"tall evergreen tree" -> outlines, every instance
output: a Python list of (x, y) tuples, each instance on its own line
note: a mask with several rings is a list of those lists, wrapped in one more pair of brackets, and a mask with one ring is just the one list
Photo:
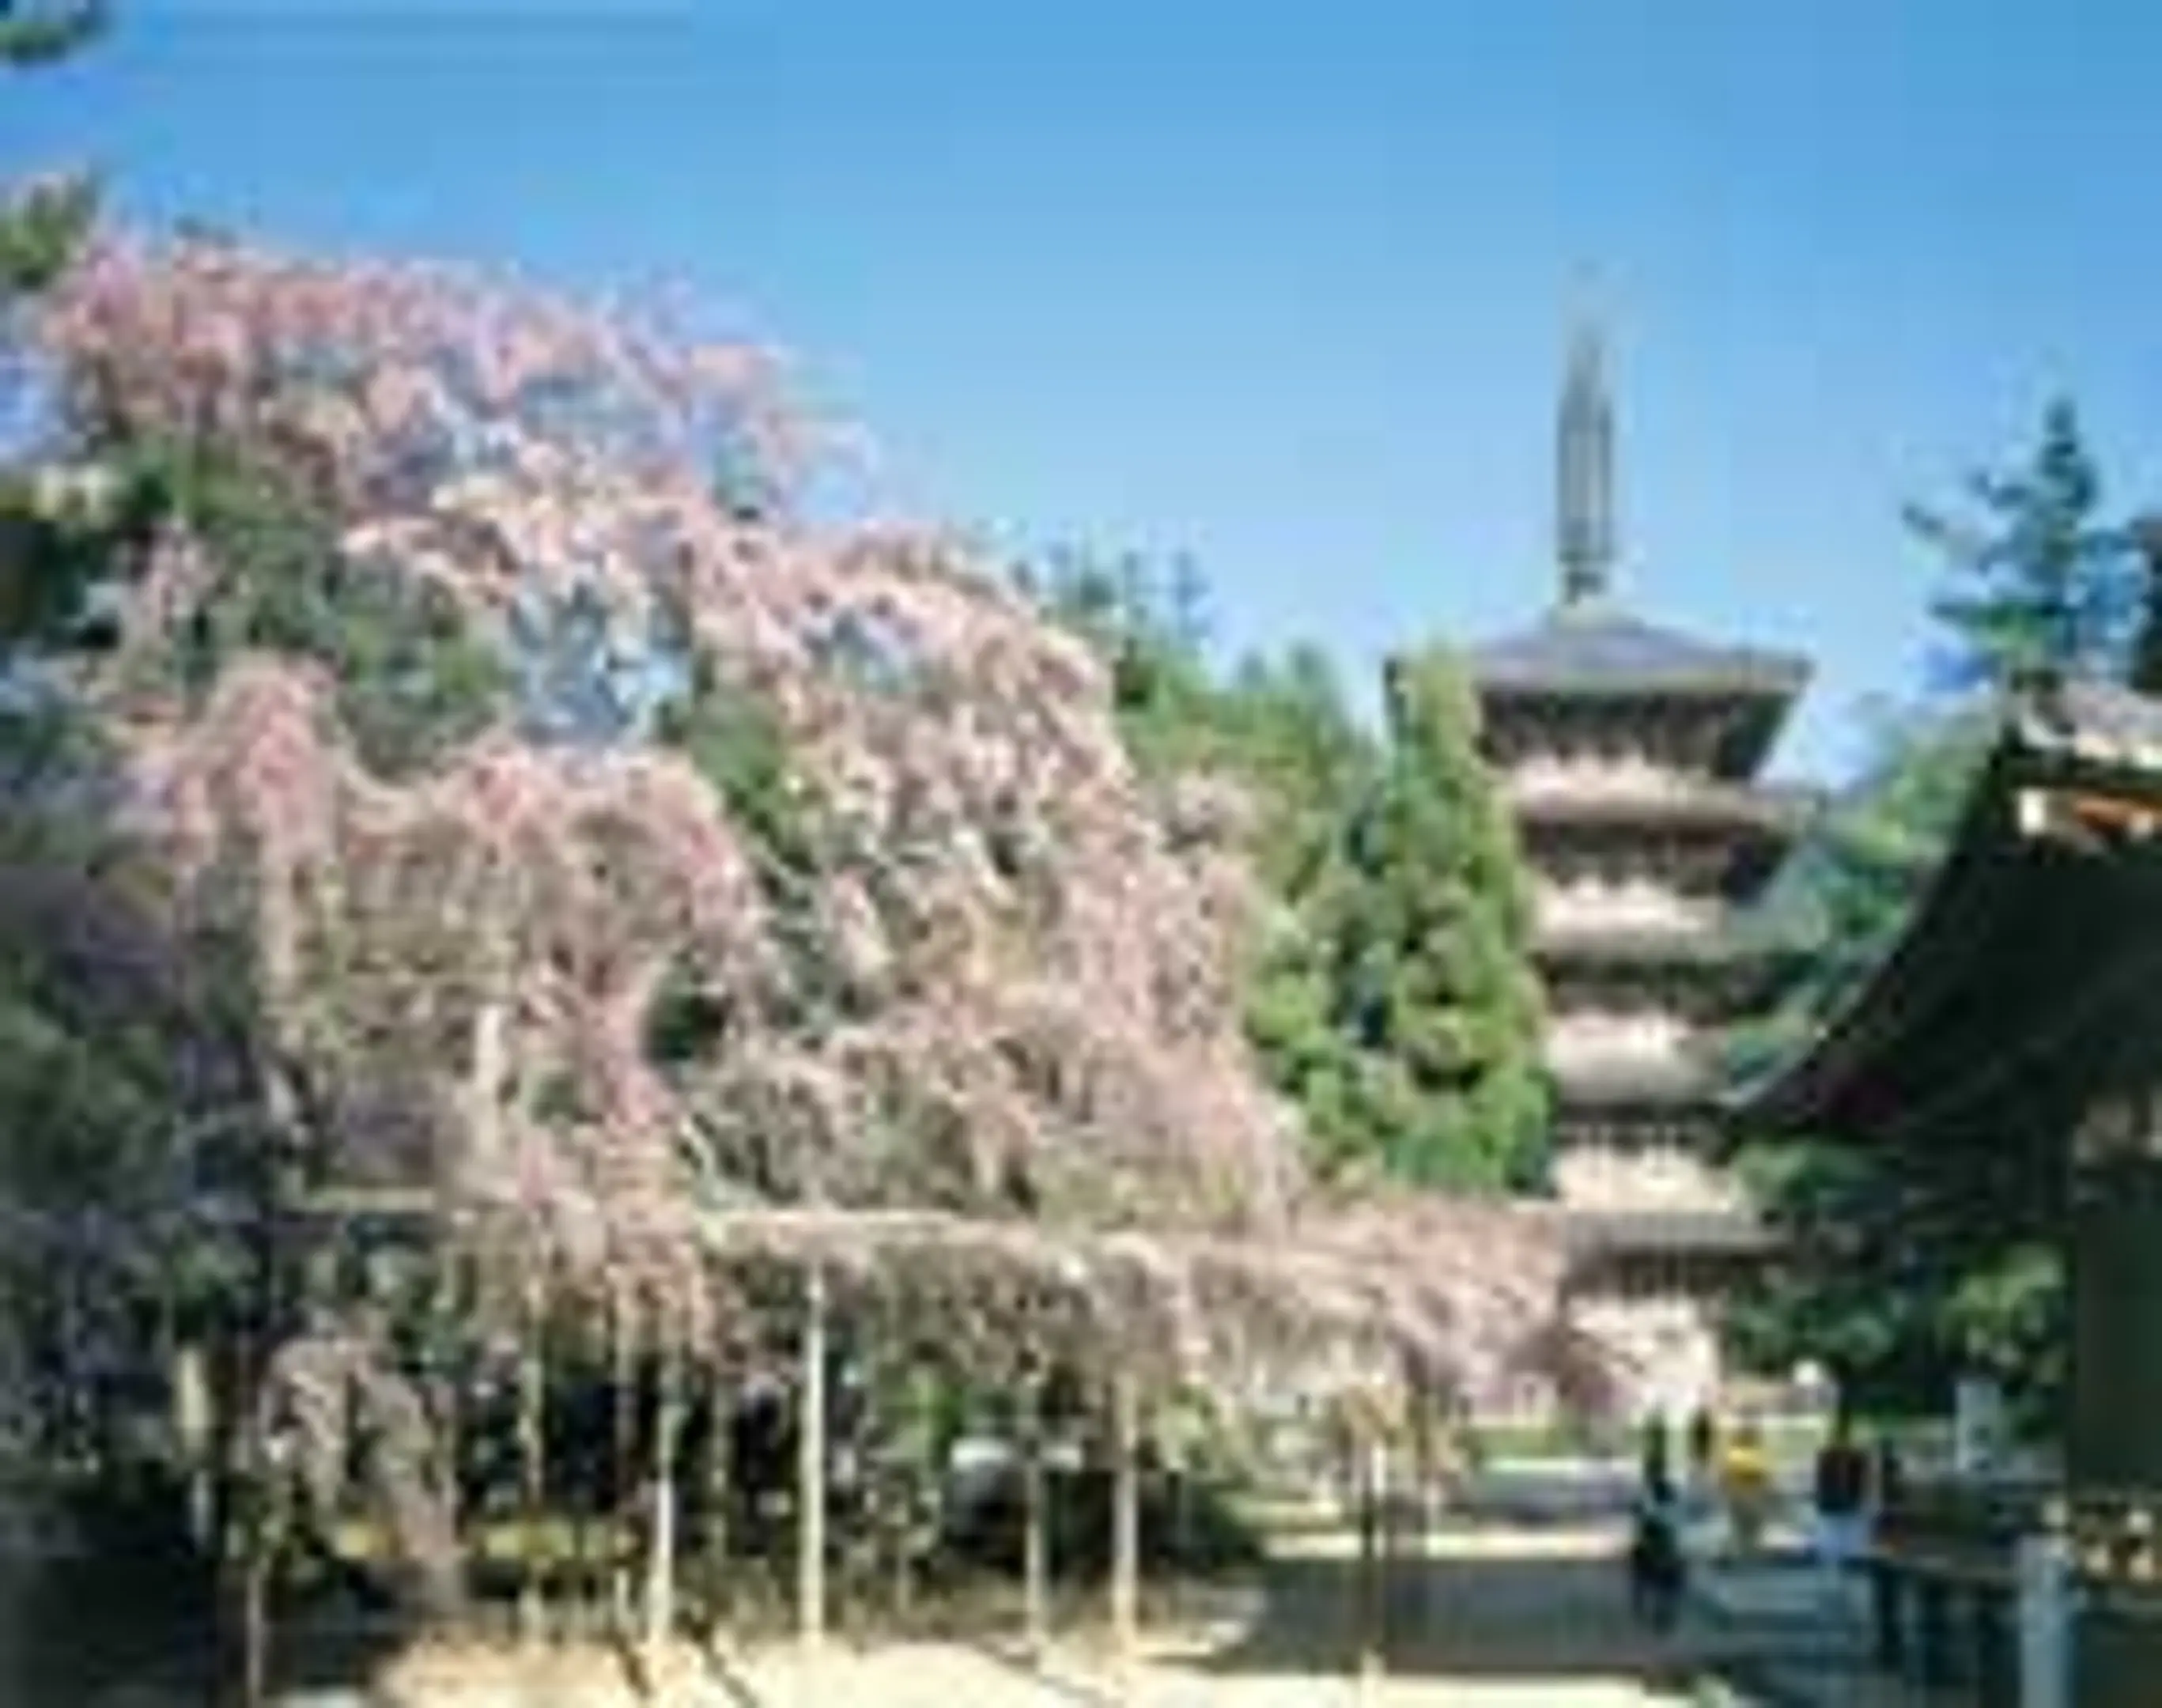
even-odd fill
[(1477, 708), (1467, 676), (1447, 652), (1434, 647), (1393, 661), (1387, 674), (1388, 747), (1380, 778), (1348, 826), (1340, 862), (1319, 899), (1314, 918), (1328, 961), (1332, 1026), (1355, 1066), (1332, 1139), (1337, 1149), (1393, 1176), (1432, 1185), (1486, 1188), (1532, 1184), (1541, 1171), (1547, 1098), (1539, 1059), (1540, 1000), (1528, 955), (1529, 888), (1511, 823), (1476, 751)]
[[(2009, 1143), (1947, 1173), (1923, 1157), (1858, 1156), (1844, 1146), (1784, 1142), (1758, 1149), (1749, 1160), (1772, 1213), (1818, 1261), (1800, 1269), (1776, 1298), (1750, 1303), (1736, 1323), (1744, 1344), (1777, 1364), (1800, 1355), (1834, 1357), (1849, 1380), (1883, 1403), (1937, 1404), (1952, 1372), (1977, 1364), (1998, 1369), (2030, 1418), (2047, 1418), (2062, 1378), (2063, 1297), (2048, 1169)], [(1960, 522), (1916, 508), (1909, 520), (1952, 558), (1956, 582), (1932, 607), (1949, 641), (1940, 689), (1999, 691), (2034, 674), (2092, 674), (2162, 690), (2162, 575), (2154, 526), (2116, 526), (2102, 520), (2102, 482), (2071, 405), (2058, 402), (2046, 412), (2039, 444), (2024, 467), (1970, 482), (1979, 518)], [(1816, 917), (1820, 948), (1773, 1015), (1734, 1039), (1736, 1068), (1753, 1073), (1801, 1045), (1874, 967), (1900, 932), (1945, 850), (1994, 725), (1986, 702), (1940, 698), (1887, 725), (1876, 762), (1791, 865), (1785, 885)]]
[[(1747, 1160), (1771, 1211), (1817, 1261), (1800, 1267), (1778, 1294), (1747, 1303), (1736, 1324), (1744, 1345), (1775, 1365), (1804, 1355), (1830, 1358), (1877, 1404), (1939, 1406), (1952, 1373), (1979, 1364), (1998, 1371), (2029, 1419), (2048, 1418), (2063, 1379), (2063, 1278), (2056, 1252), (2055, 1169), (2012, 1141), (1941, 1169), (1928, 1157), (1858, 1153), (1847, 1145), (1783, 1142), (1756, 1149)], [(1970, 483), (1981, 517), (1961, 523), (1918, 509), (1909, 519), (1953, 558), (1956, 584), (1932, 609), (1949, 632), (1944, 688), (1999, 690), (2035, 671), (2121, 676), (2147, 692), (2162, 691), (2162, 534), (2151, 524), (2121, 527), (2102, 520), (2102, 481), (2069, 404), (2048, 410), (2038, 447), (2022, 468)], [(1745, 1075), (1761, 1072), (1804, 1043), (1876, 965), (1898, 935), (1944, 853), (1994, 725), (1987, 703), (1941, 698), (1885, 722), (1876, 760), (1789, 867), (1783, 885), (1815, 919), (1819, 949), (1772, 1016), (1735, 1039), (1734, 1063)]]
[(1946, 674), (1954, 687), (2003, 686), (2032, 672), (2098, 671), (2114, 675), (2123, 650), (2129, 564), (2126, 531), (2101, 521), (2102, 480), (2072, 405), (2060, 400), (2045, 410), (2039, 441), (2026, 465), (2007, 473), (1976, 474), (1967, 484), (1977, 515), (1962, 520), (1929, 507), (1909, 507), (1909, 525), (1950, 558), (1954, 581), (1932, 607), (1950, 633)]

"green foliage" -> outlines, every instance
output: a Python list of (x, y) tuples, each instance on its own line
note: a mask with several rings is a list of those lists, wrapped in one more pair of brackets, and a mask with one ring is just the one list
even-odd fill
[(2097, 521), (2102, 485), (2072, 405), (2060, 400), (2045, 411), (2039, 442), (2026, 466), (2009, 473), (1977, 474), (1968, 483), (1978, 520), (1961, 521), (1924, 507), (1909, 507), (1909, 525), (1951, 559), (1956, 581), (1932, 609), (1951, 633), (1950, 672), (1955, 683), (2004, 685), (2039, 671), (2110, 670), (2123, 654), (2128, 562), (2126, 531)]
[[(34, 181), (0, 200), (0, 306), (48, 287), (65, 267), (95, 221), (97, 206), (97, 187), (85, 177), (66, 177)], [(107, 21), (107, 8), (102, 0), (0, 0), (0, 71), (25, 71), (52, 65), (73, 55), (102, 33)]]
[[(709, 658), (694, 659), (684, 688), (661, 704), (655, 721), (657, 739), (684, 754), (717, 791), (754, 850), (760, 884), (784, 958), (781, 979), (766, 999), (779, 1003), (793, 1026), (812, 1037), (849, 1011), (853, 999), (816, 905), (816, 882), (836, 854), (821, 801), (796, 763), (786, 731), (767, 703), (720, 676)], [(648, 1020), (649, 1047), (658, 1062), (680, 1065), (703, 1057), (726, 1034), (728, 1001), (686, 969), (682, 979), (661, 992)]]
[[(2051, 1418), (2064, 1380), (2065, 1295), (2059, 1248), (2062, 1183), (2046, 1143), (2005, 1136), (1964, 1155), (1881, 1154), (1832, 1142), (1767, 1145), (1747, 1159), (1770, 1212), (1790, 1233), (1804, 1260), (1773, 1295), (1742, 1303), (1732, 1324), (1744, 1349), (1773, 1366), (1810, 1355), (1837, 1366), (1866, 1404), (1888, 1409), (1940, 1410), (1955, 1374), (1977, 1366), (1997, 1373), (2029, 1424)], [(2127, 674), (2141, 687), (2162, 687), (2162, 580), (2132, 573), (2138, 531), (2102, 521), (2102, 482), (2071, 405), (2059, 402), (2046, 411), (2039, 442), (2023, 467), (1971, 481), (1971, 521), (1915, 509), (1909, 521), (1952, 560), (1954, 583), (1932, 609), (1949, 632), (1950, 683), (1997, 692), (2041, 672)], [(1869, 976), (1896, 940), (1947, 847), (1995, 727), (1993, 697), (1973, 703), (1935, 703), (1884, 723), (1874, 761), (1781, 880), (1789, 902), (1811, 919), (1818, 946), (1809, 965), (1771, 1015), (1732, 1039), (1732, 1064), (1744, 1076), (1763, 1071), (1798, 1049)]]
[(771, 890), (785, 891), (791, 877), (801, 878), (814, 871), (820, 854), (816, 803), (792, 758), (786, 732), (770, 708), (755, 697), (723, 681), (708, 660), (695, 663), (687, 691), (669, 701), (659, 713), (656, 728), (660, 740), (682, 751), (718, 792), (734, 819), (749, 834), (761, 857), (763, 877)]
[(1873, 758), (1820, 821), (1778, 878), (1764, 908), (1783, 935), (1806, 948), (1794, 976), (1768, 1009), (1731, 1029), (1722, 1042), (1728, 1073), (1744, 1084), (1783, 1061), (1868, 978), (1895, 943), (1923, 889), (1936, 870), (1985, 755), (1994, 727), (1987, 704), (1961, 703), (1903, 713), (1879, 711)]
[(95, 223), (99, 203), (97, 188), (92, 180), (77, 175), (28, 184), (0, 201), (0, 304), (46, 290), (60, 277)]
[(209, 451), (147, 446), (127, 462), (128, 486), (149, 494), (152, 514), (184, 523), (205, 545), (211, 582), (178, 626), (163, 663), (188, 692), (204, 692), (233, 656), (251, 650), (300, 655), (321, 662), (337, 685), (340, 717), (365, 764), (386, 777), (410, 772), (475, 734), (499, 712), (509, 682), (502, 657), (477, 635), (446, 593), (381, 565), (357, 563), (344, 553), (332, 523), (307, 496), (270, 473)]
[(1136, 760), (1153, 776), (1221, 766), (1233, 754), (1235, 713), (1208, 667), (1198, 585), (1190, 569), (1182, 567), (1166, 580), (1156, 577), (1145, 560), (1131, 555), (1108, 562), (1078, 551), (1052, 552), (1042, 569), (1023, 565), (1016, 578), (1052, 615), (1088, 639), (1110, 666), (1115, 703), (1124, 737)]
[(110, 22), (110, 8), (102, 0), (0, 0), (0, 69), (28, 69), (55, 63), (74, 54), (103, 32)]
[(1528, 955), (1528, 907), (1521, 855), (1476, 752), (1475, 707), (1464, 676), (1440, 653), (1421, 654), (1400, 668), (1384, 741), (1361, 727), (1324, 656), (1308, 647), (1215, 673), (1204, 652), (1199, 593), (1189, 571), (1159, 582), (1136, 559), (1104, 562), (1068, 553), (1028, 584), (1049, 609), (1089, 638), (1111, 662), (1115, 703), (1130, 750), (1151, 775), (1213, 770), (1248, 786), (1258, 812), (1252, 856), (1279, 909), (1281, 926), (1256, 955), (1247, 995), (1247, 1027), (1272, 1082), (1300, 1108), (1321, 1164), (1425, 1183), (1480, 1188), (1528, 1183), (1539, 1173), (1547, 1094), (1538, 1061), (1538, 1001)]
[[(1770, 1368), (1815, 1358), (1838, 1371), (1861, 1403), (1881, 1411), (1913, 1413), (1942, 1410), (1956, 1374), (1979, 1366), (1999, 1373), (2016, 1408), (2031, 1418), (2047, 1416), (2064, 1371), (2053, 1337), (2063, 1308), (2060, 1279), (2044, 1254), (2054, 1206), (2045, 1159), (2002, 1144), (1978, 1155), (1893, 1155), (1837, 1141), (1767, 1143), (1742, 1159), (1758, 1200), (1793, 1241), (1801, 1261), (1764, 1295), (1737, 1301), (1729, 1320), (1738, 1352)], [(1780, 1004), (1731, 1042), (1734, 1065), (1747, 1077), (1789, 1057), (1865, 982), (1894, 944), (1945, 852), (1995, 729), (1987, 705), (1955, 703), (1883, 721), (1877, 756), (1799, 854), (1782, 882), (1811, 920), (1816, 949)]]
[(1492, 1188), (1533, 1184), (1541, 1171), (1547, 1094), (1538, 1056), (1540, 999), (1528, 956), (1529, 909), (1526, 876), (1511, 823), (1478, 755), (1476, 708), (1467, 677), (1447, 654), (1434, 649), (1397, 661), (1389, 673), (1389, 747), (1380, 774), (1348, 822), (1334, 875), (1319, 887), (1313, 917), (1327, 983), (1324, 1022), (1340, 1052), (1322, 1073), (1319, 1135), (1335, 1159), (1428, 1185)]

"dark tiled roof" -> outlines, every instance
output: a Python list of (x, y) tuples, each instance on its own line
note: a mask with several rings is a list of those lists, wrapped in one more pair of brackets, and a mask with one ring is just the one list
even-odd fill
[(1821, 795), (1808, 787), (1779, 785), (1749, 786), (1705, 781), (1672, 792), (1630, 795), (1543, 793), (1523, 795), (1511, 800), (1512, 810), (1527, 827), (1550, 823), (1615, 824), (1630, 828), (1702, 827), (1747, 828), (1786, 835), (1798, 830), (1821, 806)]
[(2134, 805), (2162, 811), (2162, 702), (2107, 683), (2078, 681), (2023, 688), (2002, 707), (1992, 756), (1977, 774), (1950, 849), (1909, 914), (1907, 927), (1869, 975), (1796, 1054), (1726, 1095), (1729, 1113), (1747, 1126), (1912, 1142), (2061, 1126), (2078, 1097), (2092, 1097), (2112, 1038), (2154, 1037), (2162, 1019), (2153, 958), (2161, 946), (2138, 859), (2079, 859), (2015, 809), (2027, 788), (2095, 788)]
[(1783, 964), (1811, 952), (1808, 943), (1731, 926), (1701, 931), (1679, 931), (1645, 927), (1617, 926), (1603, 927), (1544, 928), (1533, 932), (1532, 952), (1542, 961), (1566, 965), (1588, 964), (1615, 967), (1737, 969)]
[(1718, 1085), (1709, 1063), (1691, 1058), (1676, 1066), (1647, 1070), (1625, 1063), (1591, 1065), (1580, 1063), (1565, 1070), (1548, 1065), (1555, 1086), (1557, 1100), (1566, 1112), (1588, 1114), (1596, 1110), (1672, 1111), (1677, 1113), (1716, 1112)]
[(1731, 931), (1723, 929), (1683, 930), (1626, 925), (1603, 927), (1548, 927), (1533, 932), (1531, 945), (1535, 954), (1554, 960), (1637, 963), (1651, 966), (1687, 965), (1721, 965), (1753, 957), (1760, 952), (1757, 945)]
[(1565, 1235), (1581, 1256), (1612, 1261), (1629, 1257), (1689, 1252), (1748, 1255), (1765, 1254), (1778, 1247), (1778, 1235), (1749, 1211), (1679, 1208), (1577, 1211), (1568, 1214)]
[(1467, 662), (1480, 689), (1585, 696), (1663, 691), (1786, 697), (1798, 692), (1808, 677), (1808, 663), (1798, 656), (1710, 642), (1642, 621), (1611, 603), (1559, 606), (1535, 627), (1471, 650)]
[(2104, 682), (2077, 681), (2019, 696), (2008, 718), (2016, 741), (2031, 751), (2082, 760), (2096, 765), (2148, 771), (2162, 770), (2162, 701)]

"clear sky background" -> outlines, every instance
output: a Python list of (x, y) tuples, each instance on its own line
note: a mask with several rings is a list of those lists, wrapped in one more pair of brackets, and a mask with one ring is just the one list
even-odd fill
[(160, 221), (187, 215), (286, 243), (507, 263), (576, 288), (677, 279), (796, 353), (812, 391), (875, 434), (893, 504), (1031, 541), (1190, 551), (1209, 577), (1226, 645), (1321, 639), (1355, 676), (1413, 636), (1481, 637), (1531, 620), (1551, 595), (1553, 410), (1574, 284), (1590, 269), (1611, 326), (1618, 398), (1623, 593), (1648, 614), (1720, 636), (1806, 649), (1820, 665), (1781, 766), (1831, 776), (1852, 762), (1857, 700), (1919, 685), (1935, 562), (1899, 527), (1901, 501), (1947, 496), (1971, 467), (2025, 451), (2052, 394), (2081, 405), (2114, 501), (2162, 500), (2162, 7), (2094, 0), (1405, 0), (1405, 4), (980, 0), (118, 0), (122, 27), (88, 59), (0, 89), (0, 171), (74, 160), (105, 168), (123, 212)]

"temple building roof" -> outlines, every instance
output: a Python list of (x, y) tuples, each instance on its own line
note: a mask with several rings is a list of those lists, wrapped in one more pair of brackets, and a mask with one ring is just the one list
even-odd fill
[(1560, 603), (1535, 626), (1471, 650), (1467, 663), (1483, 696), (1599, 699), (1663, 696), (1770, 699), (1783, 705), (1806, 684), (1810, 666), (1799, 656), (1705, 640), (1641, 619), (1604, 598)]
[(1548, 823), (1617, 824), (1651, 830), (1677, 827), (1762, 833), (1786, 838), (1798, 832), (1819, 806), (1820, 797), (1814, 790), (1785, 786), (1742, 786), (1691, 778), (1669, 788), (1640, 792), (1546, 790), (1512, 792), (1509, 804), (1527, 828)]
[(1786, 965), (1810, 953), (1810, 946), (1797, 938), (1776, 936), (1750, 922), (1728, 922), (1703, 929), (1681, 930), (1632, 924), (1537, 926), (1533, 933), (1532, 949), (1542, 959), (1561, 964), (1710, 969)]
[(1701, 1110), (1712, 1116), (1719, 1114), (1718, 1081), (1711, 1064), (1694, 1056), (1674, 1063), (1632, 1063), (1627, 1061), (1549, 1063), (1548, 1068), (1559, 1083), (1569, 1111), (1587, 1113), (1642, 1112), (1665, 1115)]
[(1569, 1211), (1564, 1237), (1581, 1261), (1658, 1257), (1680, 1253), (1759, 1256), (1778, 1248), (1780, 1237), (1750, 1210), (1679, 1208)]
[(1883, 962), (1799, 1054), (1729, 1099), (1740, 1126), (1897, 1142), (1991, 1144), (2023, 1131), (2052, 1131), (2115, 1086), (2145, 1084), (2162, 1063), (2162, 703), (2105, 684), (2079, 682), (2030, 688), (2008, 699), (1948, 852)]
[(1615, 494), (1615, 432), (1603, 342), (1595, 328), (1585, 327), (1572, 347), (1557, 423), (1557, 553), (1559, 572), (1557, 602), (1535, 626), (1470, 650), (1466, 662), (1490, 724), (1574, 706), (1623, 714), (1679, 702), (1718, 720), (1715, 768), (1724, 776), (1745, 777), (1762, 762), (1790, 703), (1808, 680), (1809, 666), (1799, 656), (1709, 641), (1647, 621), (1625, 609), (1612, 588), (1613, 567), (1619, 554)]
[(1590, 1209), (1549, 1200), (1530, 1207), (1528, 1212), (1550, 1229), (1571, 1256), (1571, 1267), (1580, 1281), (1592, 1272), (1672, 1259), (1759, 1259), (1781, 1246), (1781, 1236), (1747, 1208), (1672, 1206)]

